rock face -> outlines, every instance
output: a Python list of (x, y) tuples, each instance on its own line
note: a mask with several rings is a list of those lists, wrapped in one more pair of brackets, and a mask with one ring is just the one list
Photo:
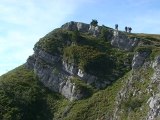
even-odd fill
[(147, 52), (137, 52), (134, 56), (132, 62), (132, 69), (135, 69), (140, 68), (143, 64), (145, 60), (149, 55), (151, 53)]
[(64, 63), (64, 66), (65, 70), (62, 68), (64, 67), (58, 68), (57, 65), (60, 65), (61, 61), (61, 58), (57, 56), (54, 56), (49, 54), (44, 51), (40, 50), (37, 50), (35, 47), (35, 51), (34, 55), (30, 56), (28, 59), (26, 64), (27, 68), (34, 69), (34, 71), (35, 73), (43, 84), (50, 89), (56, 92), (58, 92), (65, 96), (67, 98), (71, 100), (74, 100), (81, 99), (84, 95), (81, 94), (81, 92), (77, 93), (75, 84), (71, 82), (71, 75), (74, 74), (70, 71), (73, 71), (69, 69), (68, 66), (66, 68)]
[(87, 24), (79, 22), (75, 22), (71, 21), (72, 22), (69, 22), (61, 26), (62, 29), (64, 30), (68, 30), (72, 31), (77, 30), (81, 32), (88, 32), (89, 28), (89, 24)]
[(155, 83), (155, 82), (160, 84), (160, 56), (159, 56), (157, 57), (156, 58), (154, 62), (153, 61), (152, 68), (154, 69), (154, 73), (152, 79), (153, 83)]
[(64, 68), (63, 69), (72, 75), (76, 75), (78, 70), (78, 69), (74, 63), (70, 64), (65, 61), (63, 61), (63, 66)]
[(154, 119), (158, 117), (156, 116), (160, 116), (160, 94), (157, 94), (155, 95), (149, 99), (147, 103), (149, 103), (150, 110), (148, 116), (147, 120), (154, 120)]
[(130, 38), (128, 37), (123, 33), (116, 30), (114, 30), (113, 33), (113, 37), (111, 41), (111, 45), (112, 45), (121, 49), (129, 51), (131, 50), (138, 44), (139, 40), (136, 38)]
[(76, 31), (77, 30), (81, 32), (87, 32), (91, 34), (96, 37), (99, 35), (100, 31), (99, 26), (95, 26), (83, 23), (79, 22), (75, 22), (71, 21), (72, 22), (69, 22), (61, 26), (62, 29), (65, 30)]
[(93, 34), (96, 38), (99, 34), (100, 30), (99, 31), (99, 26), (96, 26), (90, 25), (89, 29), (89, 33)]
[(158, 92), (157, 94), (152, 96), (153, 97), (150, 97), (147, 103), (149, 104), (150, 111), (149, 109), (147, 120), (153, 120), (157, 118), (158, 120), (158, 116), (160, 119), (160, 93), (159, 95), (160, 89), (160, 56), (157, 56), (155, 59), (155, 60), (152, 65), (152, 67), (154, 71), (152, 78), (151, 77), (152, 83), (157, 84), (157, 88)]

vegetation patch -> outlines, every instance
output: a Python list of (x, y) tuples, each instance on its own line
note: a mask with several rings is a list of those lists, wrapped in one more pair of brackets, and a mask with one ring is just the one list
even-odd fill
[(76, 90), (75, 88), (77, 94), (79, 94), (79, 93), (84, 95), (84, 97), (88, 97), (92, 95), (95, 90), (94, 90), (92, 86), (88, 85), (83, 81), (75, 77), (71, 79), (71, 82), (75, 84), (76, 88), (75, 86)]
[(112, 59), (105, 54), (106, 53), (99, 52), (99, 51), (94, 49), (93, 47), (87, 46), (71, 46), (64, 49), (64, 59), (70, 63), (75, 63), (80, 68), (84, 71), (90, 74), (98, 76), (102, 76), (106, 74), (110, 74), (112, 70), (113, 66), (114, 67)]
[(67, 100), (62, 97), (58, 94), (50, 91), (41, 84), (34, 75), (33, 71), (27, 69), (23, 67), (25, 66), (21, 66), (0, 77), (0, 119), (3, 120), (37, 120), (39, 119), (44, 120), (48, 120), (53, 118), (56, 111), (62, 107), (64, 107), (63, 105), (67, 103)]

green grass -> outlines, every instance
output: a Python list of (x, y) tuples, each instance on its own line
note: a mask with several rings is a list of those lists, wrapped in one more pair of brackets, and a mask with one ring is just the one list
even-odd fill
[(56, 93), (52, 92), (43, 86), (37, 79), (34, 75), (33, 71), (27, 69), (23, 67), (25, 66), (21, 66), (0, 77), (0, 119), (3, 120), (42, 120), (51, 119), (54, 117), (54, 113), (64, 105), (61, 103), (67, 104), (67, 100), (63, 98), (63, 97)]

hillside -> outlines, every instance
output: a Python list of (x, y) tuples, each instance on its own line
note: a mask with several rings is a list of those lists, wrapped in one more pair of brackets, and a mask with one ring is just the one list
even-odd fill
[(93, 23), (89, 24), (71, 21), (65, 24), (49, 33), (40, 39), (34, 46), (34, 54), (30, 56), (25, 64), (5, 74), (0, 77), (0, 119), (5, 120), (145, 120), (143, 119), (149, 120), (158, 119), (160, 116), (160, 108), (159, 110), (160, 102), (159, 86), (160, 70), (160, 35), (150, 34), (127, 33), (122, 31), (118, 31), (105, 26), (99, 26)]

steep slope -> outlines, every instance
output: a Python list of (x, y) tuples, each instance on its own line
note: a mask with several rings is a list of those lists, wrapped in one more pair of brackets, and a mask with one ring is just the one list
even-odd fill
[(53, 118), (54, 117), (54, 113), (64, 105), (68, 103), (67, 100), (58, 94), (50, 91), (41, 84), (38, 80), (34, 74), (32, 70), (29, 70), (24, 67), (24, 65), (21, 66), (15, 69), (0, 77), (0, 119), (3, 120), (40, 120), (38, 119), (45, 120), (49, 120)]
[(18, 120), (23, 119), (37, 120), (42, 119), (48, 120), (52, 119), (57, 120), (134, 120), (139, 120), (148, 119), (146, 120), (158, 119), (160, 112), (159, 106), (160, 106), (159, 88), (160, 54), (160, 35), (142, 34), (133, 34), (115, 30), (104, 26), (91, 25), (74, 21), (62, 25), (62, 27), (54, 30), (39, 40), (34, 47), (34, 54), (28, 58), (27, 62), (22, 66), (19, 67), (0, 77), (0, 119), (14, 119)]

